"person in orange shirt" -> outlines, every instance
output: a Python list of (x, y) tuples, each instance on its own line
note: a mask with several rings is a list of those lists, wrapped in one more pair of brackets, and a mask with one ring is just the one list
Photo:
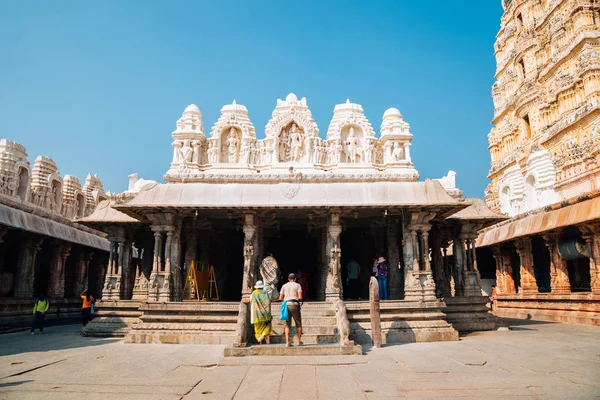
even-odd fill
[(92, 306), (95, 300), (92, 295), (90, 295), (88, 290), (84, 290), (80, 295), (83, 301), (82, 308), (83, 327), (86, 327), (87, 323), (91, 320), (91, 312)]

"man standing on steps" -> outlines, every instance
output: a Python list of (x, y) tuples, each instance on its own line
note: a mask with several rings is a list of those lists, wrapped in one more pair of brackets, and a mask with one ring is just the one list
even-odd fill
[(301, 339), (302, 333), (302, 327), (300, 301), (302, 300), (303, 296), (301, 285), (296, 282), (296, 276), (293, 272), (288, 275), (288, 283), (284, 284), (281, 290), (279, 299), (287, 302), (288, 314), (289, 314), (288, 319), (284, 321), (284, 326), (286, 341), (286, 346), (288, 347), (292, 346), (290, 339), (290, 331), (292, 319), (295, 321), (298, 337), (298, 345), (304, 345)]

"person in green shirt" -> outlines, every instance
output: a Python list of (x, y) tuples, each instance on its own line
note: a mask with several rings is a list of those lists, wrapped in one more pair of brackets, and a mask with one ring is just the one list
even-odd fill
[(35, 333), (35, 329), (39, 328), (40, 333), (43, 333), (45, 314), (48, 310), (50, 305), (49, 301), (43, 292), (35, 302), (33, 309), (33, 313), (35, 317), (34, 322), (31, 329), (31, 334), (34, 335)]

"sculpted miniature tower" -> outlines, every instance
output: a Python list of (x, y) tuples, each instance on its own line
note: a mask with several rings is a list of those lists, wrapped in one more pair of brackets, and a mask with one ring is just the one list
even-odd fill
[(0, 194), (2, 194), (17, 198), (22, 202), (27, 200), (29, 195), (30, 177), (30, 166), (27, 157), (26, 149), (21, 145), (15, 142), (5, 139), (0, 139)]
[(96, 173), (95, 175), (88, 174), (83, 188), (83, 192), (85, 196), (85, 204), (86, 206), (84, 214), (86, 216), (92, 213), (95, 208), (102, 200), (106, 200), (108, 198), (105, 193), (102, 182)]
[(351, 103), (349, 99), (345, 103), (336, 105), (334, 111), (326, 136), (329, 147), (333, 149), (334, 159), (331, 163), (348, 164), (366, 164), (371, 165), (376, 163), (377, 147), (377, 140), (371, 124), (364, 115), (361, 104)]
[(62, 215), (70, 219), (80, 218), (84, 216), (86, 205), (85, 197), (80, 183), (77, 177), (68, 174), (64, 176), (63, 187), (63, 192)]
[(44, 156), (38, 156), (35, 161), (32, 170), (32, 179), (30, 197), (30, 202), (40, 207), (45, 208), (54, 213), (60, 213), (62, 204), (62, 189), (63, 183), (55, 163), (50, 157)]
[(600, 31), (598, 10), (588, 1), (537, 2), (503, 0), (505, 10), (495, 45), (497, 68), (492, 93), (494, 104), (494, 126), (488, 136), (491, 165), (488, 177), (492, 180), (486, 191), (486, 201), (491, 209), (512, 216), (576, 196), (600, 185), (600, 118), (597, 112), (597, 105), (600, 92)]
[(224, 105), (221, 110), (221, 115), (212, 128), (210, 134), (208, 141), (208, 164), (213, 165), (222, 163), (229, 164), (227, 167), (232, 167), (232, 164), (239, 164), (247, 167), (250, 164), (261, 164), (259, 154), (256, 154), (256, 136), (255, 129), (248, 116), (248, 110), (244, 105), (238, 104), (234, 100), (232, 104)]
[(265, 130), (267, 140), (265, 141), (267, 164), (271, 163), (275, 166), (278, 164), (290, 162), (309, 163), (310, 155), (313, 150), (313, 145), (318, 135), (319, 130), (307, 105), (306, 98), (299, 100), (294, 93), (289, 93), (285, 100), (278, 99), (276, 107), (272, 114), (272, 117), (267, 124)]
[(381, 128), (381, 134), (380, 143), (382, 151), (382, 157), (381, 161), (389, 172), (400, 171), (408, 176), (414, 177), (414, 181), (418, 179), (418, 174), (413, 165), (410, 153), (410, 148), (413, 135), (410, 132), (410, 127), (408, 123), (404, 121), (399, 109), (391, 108), (384, 112)]
[(192, 174), (196, 171), (199, 171), (201, 165), (206, 163), (206, 152), (205, 148), (206, 142), (200, 109), (195, 105), (191, 103), (184, 111), (181, 117), (176, 124), (176, 129), (172, 134), (174, 141), (172, 142), (173, 150), (173, 156), (170, 168), (165, 177), (168, 181), (169, 176), (181, 177)]

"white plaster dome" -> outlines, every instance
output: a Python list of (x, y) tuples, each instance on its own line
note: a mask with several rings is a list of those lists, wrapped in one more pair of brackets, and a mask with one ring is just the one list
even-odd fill
[(383, 115), (384, 119), (386, 117), (397, 117), (402, 118), (402, 114), (400, 112), (397, 108), (392, 107), (392, 108), (387, 109)]
[(293, 93), (289, 93), (286, 97), (285, 101), (289, 103), (293, 102), (297, 102), (298, 100), (297, 96)]
[(200, 113), (200, 109), (194, 104), (190, 104), (189, 107), (188, 105), (184, 111), (185, 112), (187, 112)]

